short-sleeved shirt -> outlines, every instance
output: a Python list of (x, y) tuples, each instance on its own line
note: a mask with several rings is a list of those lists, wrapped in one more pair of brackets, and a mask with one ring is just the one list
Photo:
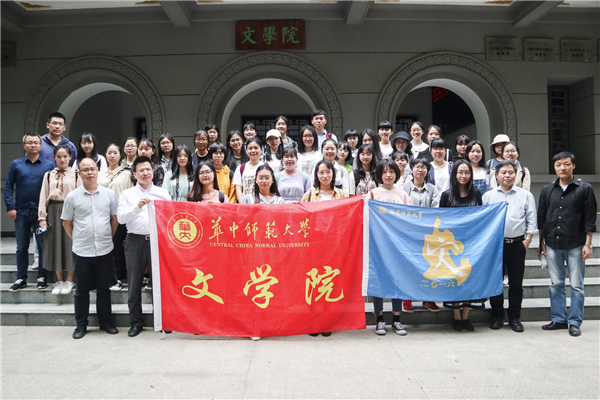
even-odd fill
[(114, 192), (99, 185), (94, 193), (89, 193), (82, 185), (70, 193), (65, 197), (61, 220), (73, 220), (72, 251), (77, 255), (83, 257), (96, 257), (105, 255), (111, 252), (113, 248), (111, 221), (111, 216), (116, 215), (118, 203), (117, 198)]
[(243, 194), (246, 195), (254, 195), (254, 187), (256, 171), (260, 165), (264, 164), (263, 162), (259, 162), (258, 164), (254, 166), (249, 163), (245, 163), (243, 174), (243, 177), (241, 173), (241, 166), (235, 170), (233, 180), (233, 184), (237, 186), (242, 186)]

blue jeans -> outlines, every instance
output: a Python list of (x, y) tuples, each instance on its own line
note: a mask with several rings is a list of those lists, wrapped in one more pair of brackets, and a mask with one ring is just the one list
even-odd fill
[[(15, 233), (17, 244), (17, 249), (16, 253), (17, 259), (17, 279), (27, 280), (27, 275), (29, 255), (28, 254), (32, 229), (35, 231), (39, 226), (37, 210), (31, 209), (29, 215), (24, 215), (17, 213), (17, 218), (15, 222)], [(37, 277), (45, 277), (47, 272), (43, 267), (43, 234), (34, 234), (38, 248), (39, 256), (39, 265)]]
[[(551, 281), (549, 289), (551, 304), (551, 320), (555, 322), (579, 326), (582, 324), (584, 311), (584, 286), (585, 264), (582, 258), (582, 250), (583, 246), (568, 250), (555, 250), (546, 245), (546, 250), (548, 265)], [(571, 291), (571, 300), (570, 313), (567, 320), (565, 276), (565, 260), (568, 266)]]

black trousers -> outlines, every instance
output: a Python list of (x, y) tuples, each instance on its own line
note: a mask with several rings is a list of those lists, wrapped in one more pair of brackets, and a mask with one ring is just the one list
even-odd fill
[(127, 268), (128, 296), (128, 306), (130, 317), (130, 322), (131, 326), (137, 325), (143, 328), (144, 324), (142, 309), (142, 296), (141, 292), (144, 274), (146, 266), (151, 266), (150, 249), (150, 241), (146, 239), (144, 235), (127, 234), (125, 246), (125, 256)]
[(113, 236), (113, 242), (114, 248), (113, 252), (114, 260), (115, 278), (112, 283), (117, 284), (116, 280), (123, 280), (127, 277), (127, 273), (125, 257), (124, 250), (124, 244), (127, 234), (127, 230), (126, 225), (119, 224), (115, 233)]
[(113, 274), (113, 266), (112, 261), (113, 257), (112, 252), (106, 255), (95, 257), (83, 257), (79, 256), (75, 257), (75, 265), (76, 291), (74, 297), (75, 318), (77, 325), (87, 326), (88, 322), (90, 298), (89, 291), (96, 289), (97, 293), (96, 305), (99, 324), (102, 325), (109, 323), (111, 312), (111, 293), (109, 289)]
[[(526, 250), (522, 240), (517, 242), (509, 243), (504, 243), (503, 258), (504, 268), (508, 275), (509, 285), (508, 295), (509, 305), (507, 312), (509, 320), (516, 319), (520, 319), (521, 307), (523, 296), (523, 282), (525, 263)], [(502, 293), (498, 295), (490, 298), (490, 304), (492, 308), (493, 317), (504, 318), (504, 298)]]

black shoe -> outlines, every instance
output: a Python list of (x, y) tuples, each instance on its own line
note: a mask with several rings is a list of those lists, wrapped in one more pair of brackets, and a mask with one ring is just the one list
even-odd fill
[(581, 335), (581, 331), (579, 327), (579, 326), (574, 325), (570, 325), (569, 328), (569, 334), (574, 337), (580, 336)]
[(27, 283), (26, 280), (22, 279), (17, 279), (13, 285), (9, 288), (9, 291), (12, 292), (18, 291), (25, 287), (27, 287)]
[(566, 329), (568, 328), (568, 324), (566, 323), (561, 323), (553, 321), (552, 322), (546, 325), (543, 325), (542, 328), (544, 330), (553, 330)]
[(490, 323), (490, 328), (496, 330), (502, 328), (503, 324), (503, 319), (498, 317), (494, 317)]
[(129, 337), (134, 337), (140, 334), (143, 329), (143, 327), (139, 326), (135, 325), (137, 326), (133, 326), (129, 329), (128, 334)]
[(465, 330), (470, 331), (474, 331), (474, 327), (470, 321), (470, 320), (467, 319), (462, 321), (462, 326), (463, 326)]
[(462, 331), (463, 327), (462, 322), (463, 321), (454, 319), (452, 321), (452, 328), (456, 331)]
[(324, 332), (323, 331), (322, 336), (327, 337), (331, 336), (332, 332)]
[(39, 277), (41, 278), (37, 278), (37, 288), (38, 290), (45, 289), (48, 287), (47, 280), (46, 282), (46, 277)]
[(72, 336), (75, 339), (80, 339), (84, 337), (86, 333), (87, 329), (87, 327), (86, 326), (78, 325), (75, 329)]
[(163, 332), (166, 334), (171, 334), (172, 332), (172, 330), (164, 330)]
[(318, 333), (310, 333), (312, 334), (308, 334), (313, 337), (317, 337), (318, 335)]
[(116, 334), (118, 333), (118, 329), (115, 327), (109, 324), (103, 324), (105, 325), (100, 325), (100, 330), (104, 331), (109, 334)]
[(511, 319), (513, 320), (509, 320), (509, 324), (512, 330), (516, 332), (524, 332), (524, 328), (520, 321), (517, 319)]

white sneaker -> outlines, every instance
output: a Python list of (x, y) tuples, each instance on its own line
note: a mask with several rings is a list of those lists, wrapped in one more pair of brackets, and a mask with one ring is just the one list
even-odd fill
[(261, 339), (261, 337), (251, 337), (251, 340), (256, 341), (262, 340)]
[(74, 285), (73, 282), (66, 281), (64, 284), (62, 289), (60, 293), (64, 295), (69, 294), (70, 294), (72, 290)]
[(111, 292), (112, 291), (121, 291), (123, 287), (123, 285), (121, 281), (119, 280), (117, 280), (117, 283), (109, 288)]
[(509, 282), (508, 275), (504, 275), (503, 281), (503, 285), (506, 286), (510, 285), (509, 284)]
[(61, 281), (57, 281), (54, 285), (52, 290), (52, 294), (55, 295), (56, 295), (60, 294), (63, 287), (63, 282)]
[(393, 322), (392, 327), (393, 329), (397, 334), (402, 336), (407, 335), (407, 332), (400, 322), (396, 321), (397, 322)]
[(375, 332), (378, 335), (385, 335), (386, 333), (386, 326), (385, 321), (381, 321), (377, 323), (377, 324)]

